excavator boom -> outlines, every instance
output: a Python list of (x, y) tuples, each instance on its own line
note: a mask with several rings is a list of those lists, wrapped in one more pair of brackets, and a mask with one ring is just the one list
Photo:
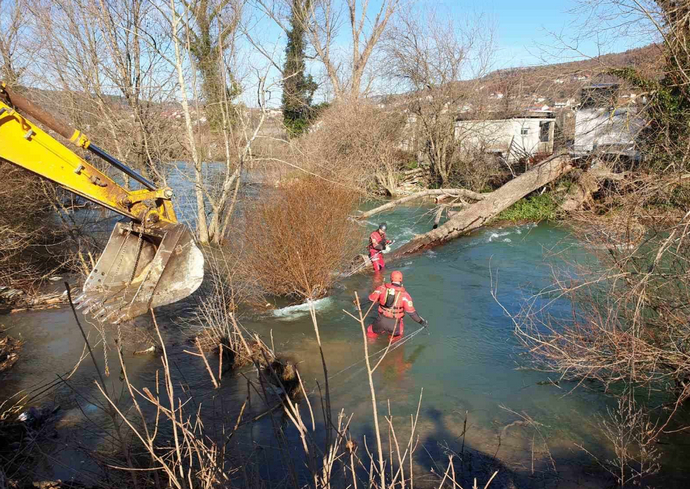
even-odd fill
[[(145, 313), (151, 308), (175, 302), (193, 293), (200, 285), (203, 279), (204, 258), (186, 227), (178, 223), (171, 200), (173, 194), (170, 188), (157, 188), (153, 183), (91, 143), (85, 135), (61, 122), (0, 82), (0, 159), (13, 163), (60, 185), (64, 188), (93, 202), (120, 214), (126, 219), (116, 225), (100, 258), (84, 283), (83, 292), (76, 300), (76, 306), (100, 320), (118, 323)], [(80, 147), (96, 155), (140, 183), (145, 188), (138, 190), (127, 190), (36, 125), (29, 117), (36, 120)]]

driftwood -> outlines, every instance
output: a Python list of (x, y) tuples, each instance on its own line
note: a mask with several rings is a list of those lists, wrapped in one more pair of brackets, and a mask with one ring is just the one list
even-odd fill
[(438, 226), (442, 217), (444, 210), (446, 210), (445, 206), (440, 206), (437, 210), (435, 214), (434, 224), (433, 228), (436, 229)]
[[(12, 307), (8, 310), (11, 313), (23, 312), (29, 310), (37, 310), (57, 308), (61, 307), (67, 303), (67, 299), (64, 293), (50, 293), (33, 296), (27, 296), (25, 293), (21, 292), (16, 296), (16, 300), (11, 305)], [(4, 297), (0, 297), (0, 303), (2, 298)]]
[(388, 203), (368, 211), (356, 216), (357, 219), (364, 219), (379, 213), (393, 208), (397, 206), (414, 200), (429, 196), (447, 195), (455, 197), (464, 197), (472, 200), (479, 201), (483, 200), (487, 194), (482, 194), (463, 189), (431, 189), (415, 193)]
[(18, 361), (19, 357), (18, 353), (22, 346), (22, 342), (6, 336), (1, 338), (0, 339), (0, 374), (13, 366)]
[(602, 182), (607, 181), (622, 181), (628, 174), (627, 172), (617, 173), (614, 172), (601, 163), (596, 163), (587, 171), (582, 173), (575, 184), (573, 185), (561, 206), (562, 209), (567, 212), (573, 212), (579, 210), (586, 204), (592, 205), (593, 201), (592, 195), (600, 189)]
[(482, 226), (501, 212), (532, 192), (548, 184), (573, 169), (570, 158), (566, 155), (555, 155), (534, 167), (527, 172), (510, 181), (490, 194), (484, 194), (482, 200), (457, 213), (440, 227), (422, 235), (417, 236), (387, 257), (387, 261), (391, 261), (402, 256), (441, 244), (474, 230)]
[(154, 345), (146, 349), (132, 352), (135, 355), (143, 355), (151, 353), (155, 353), (157, 350), (156, 346)]

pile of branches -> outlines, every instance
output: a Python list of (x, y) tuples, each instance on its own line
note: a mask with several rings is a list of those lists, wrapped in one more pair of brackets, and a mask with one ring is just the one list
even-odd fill
[(64, 196), (55, 186), (12, 164), (0, 161), (0, 171), (4, 175), (0, 185), (0, 209), (4, 209), (0, 216), (0, 286), (31, 292), (35, 292), (42, 281), (61, 271), (88, 272), (89, 267), (84, 258), (95, 247), (94, 240), (76, 221), (73, 214), (62, 202)]

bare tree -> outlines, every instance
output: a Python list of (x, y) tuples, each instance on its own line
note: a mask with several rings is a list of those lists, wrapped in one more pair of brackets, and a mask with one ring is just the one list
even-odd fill
[[(357, 98), (370, 87), (363, 85), (367, 66), (391, 19), (401, 6), (401, 0), (382, 0), (377, 11), (370, 7), (369, 0), (315, 0), (312, 5), (306, 28), (307, 35), (317, 57), (323, 64), (336, 99), (352, 97)], [(348, 48), (350, 53), (342, 52), (335, 47), (335, 40), (346, 24), (349, 29), (350, 44)]]
[[(218, 138), (211, 140), (203, 129), (204, 123), (200, 109), (193, 112), (190, 102), (190, 93), (197, 102), (200, 92), (196, 76), (197, 70), (202, 73), (202, 93), (206, 83), (201, 67), (195, 64), (197, 48), (188, 23), (192, 15), (190, 10), (193, 6), (186, 3), (178, 4), (174, 0), (170, 0), (168, 10), (162, 12), (170, 28), (175, 54), (171, 61), (177, 73), (178, 88), (185, 121), (186, 139), (193, 160), (195, 193), (197, 210), (196, 228), (199, 239), (202, 243), (220, 244), (227, 234), (238, 192), (242, 170), (246, 162), (252, 159), (252, 147), (266, 118), (267, 75), (256, 69), (257, 117), (253, 117), (252, 111), (234, 102), (234, 98), (243, 88), (237, 76), (237, 35), (241, 28), (239, 17), (245, 0), (238, 0), (232, 4), (230, 19), (218, 12), (208, 17), (216, 24), (208, 27), (217, 37), (211, 39), (215, 46), (210, 52), (217, 56), (214, 62), (221, 88), (216, 101)], [(223, 145), (222, 161), (214, 164), (215, 174), (211, 178), (206, 170), (211, 164), (208, 160), (209, 152), (203, 150), (211, 143)], [(222, 2), (214, 7), (229, 8), (231, 2)], [(203, 2), (195, 8), (214, 6)]]
[(24, 0), (0, 0), (0, 79), (11, 85), (16, 85), (26, 69), (29, 59), (25, 34), (28, 26), (27, 7)]
[(120, 159), (145, 172), (156, 181), (161, 181), (160, 162), (171, 157), (176, 146), (173, 136), (162, 116), (163, 104), (168, 101), (172, 83), (170, 68), (152, 45), (163, 41), (162, 32), (154, 30), (151, 20), (155, 11), (149, 2), (138, 0), (131, 2), (106, 2), (102, 0), (55, 0), (34, 4), (31, 10), (37, 24), (36, 34), (40, 36), (41, 48), (36, 73), (50, 74), (56, 88), (61, 91), (60, 98), (65, 99), (69, 107), (61, 107), (62, 111), (68, 110), (75, 124), (87, 130), (93, 138), (98, 137)]
[(407, 105), (417, 127), (418, 136), (431, 165), (432, 171), (440, 184), (447, 184), (451, 173), (457, 144), (455, 136), (455, 119), (458, 113), (473, 98), (475, 83), (462, 81), (470, 77), (476, 79), (487, 72), (493, 51), (493, 41), (490, 27), (480, 20), (461, 27), (455, 19), (442, 20), (436, 12), (430, 11), (420, 14), (411, 10), (399, 17), (385, 45), (390, 77), (401, 82), (404, 88), (409, 90)]

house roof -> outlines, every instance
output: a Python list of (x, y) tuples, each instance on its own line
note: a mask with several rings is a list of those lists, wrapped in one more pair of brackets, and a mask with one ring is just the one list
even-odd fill
[(554, 113), (550, 111), (534, 110), (528, 110), (510, 113), (501, 112), (487, 113), (483, 113), (481, 118), (476, 116), (478, 115), (470, 113), (458, 114), (455, 120), (460, 121), (486, 120), (498, 120), (521, 119), (555, 119)]

